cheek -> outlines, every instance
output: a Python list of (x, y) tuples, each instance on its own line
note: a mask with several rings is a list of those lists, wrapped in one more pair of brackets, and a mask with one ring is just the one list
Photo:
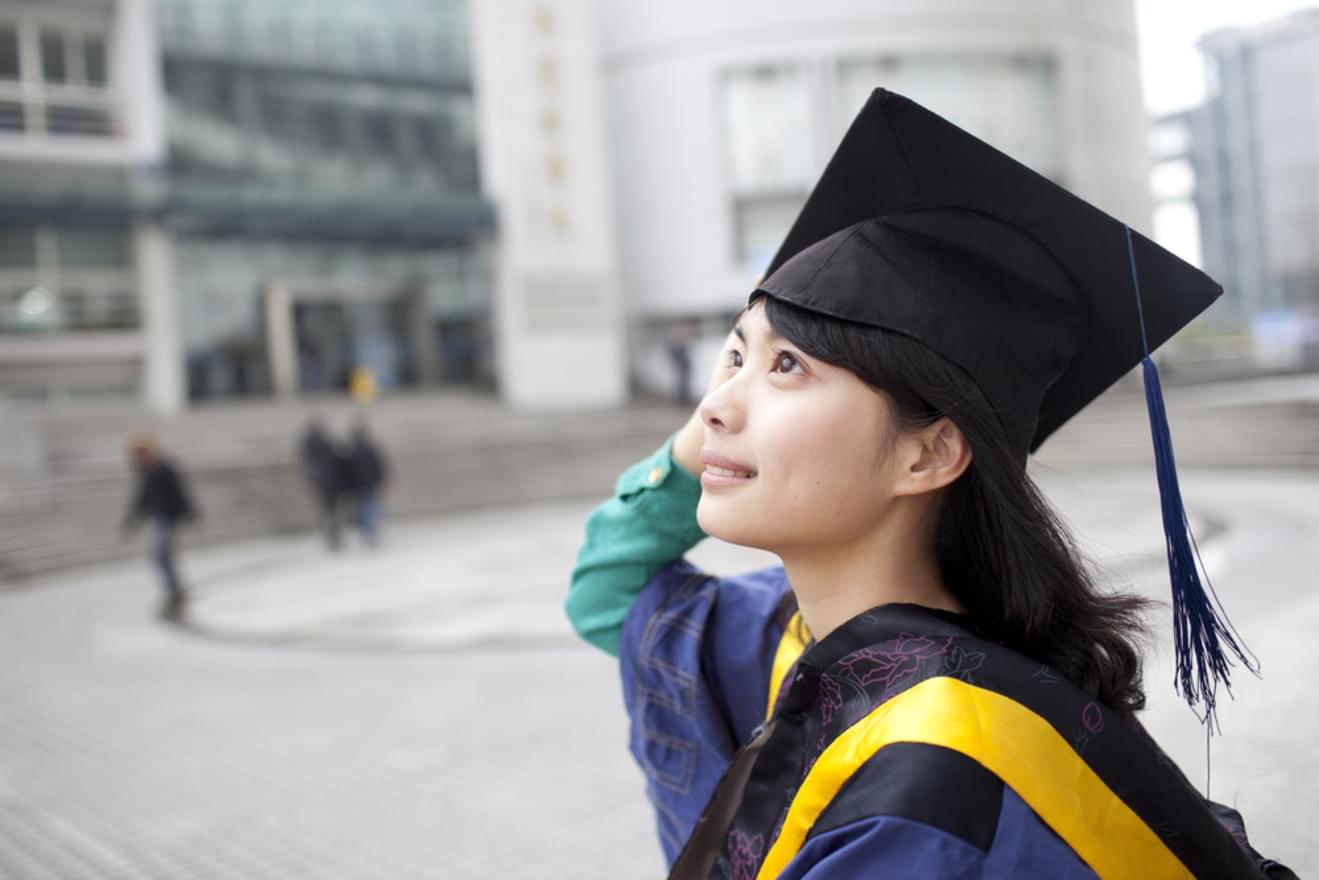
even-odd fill
[(849, 407), (834, 407), (819, 415), (808, 425), (783, 434), (781, 444), (775, 451), (781, 454), (781, 470), (775, 472), (780, 479), (768, 481), (764, 489), (773, 496), (772, 501), (782, 518), (793, 520), (800, 528), (849, 531), (861, 527), (878, 515), (890, 494), (882, 447), (884, 426), (874, 412), (855, 404)]

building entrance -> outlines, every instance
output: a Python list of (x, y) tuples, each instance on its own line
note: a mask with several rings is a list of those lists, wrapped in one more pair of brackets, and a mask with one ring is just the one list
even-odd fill
[(422, 292), (408, 288), (274, 283), (266, 290), (266, 329), (274, 388), (280, 394), (347, 391), (354, 370), (367, 370), (380, 391), (428, 385), (435, 381), (435, 359)]
[(409, 336), (410, 303), (404, 297), (378, 302), (358, 302), (329, 300), (295, 301), (293, 305), (293, 326), (298, 358), (298, 389), (304, 393), (347, 389), (354, 369), (367, 369), (381, 391), (414, 386), (418, 379), (412, 342)]

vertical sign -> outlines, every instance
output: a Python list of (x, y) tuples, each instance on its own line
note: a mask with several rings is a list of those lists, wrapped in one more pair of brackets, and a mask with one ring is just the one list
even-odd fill
[(502, 0), (471, 5), (483, 190), (498, 208), (495, 323), (500, 392), (511, 405), (534, 407), (608, 406), (623, 402), (627, 389), (621, 310), (605, 146), (600, 60), (592, 0)]

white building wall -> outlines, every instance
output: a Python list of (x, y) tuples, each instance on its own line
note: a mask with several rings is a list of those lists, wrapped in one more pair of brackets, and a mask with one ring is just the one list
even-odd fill
[(503, 0), (471, 4), (483, 191), (495, 204), (499, 220), (495, 288), (496, 353), (501, 397), (517, 407), (601, 406), (622, 403), (627, 391), (610, 183), (593, 0)]
[[(720, 76), (731, 69), (796, 60), (804, 63), (811, 89), (813, 138), (811, 180), (821, 171), (841, 133), (841, 126), (859, 107), (834, 107), (833, 66), (848, 58), (1013, 55), (1047, 56), (1054, 59), (1061, 180), (1066, 186), (1145, 232), (1151, 226), (1146, 121), (1141, 98), (1133, 2), (1125, 0), (1097, 5), (1076, 0), (822, 0), (810, 3), (737, 0), (715, 4), (681, 0), (660, 4), (630, 0), (599, 3), (609, 134), (613, 164), (623, 283), (634, 327), (663, 318), (723, 314), (740, 308), (759, 270), (738, 260), (720, 96)], [(643, 331), (634, 336), (633, 365), (644, 381), (668, 370), (658, 334)], [(659, 375), (653, 384), (665, 386), (670, 378)]]

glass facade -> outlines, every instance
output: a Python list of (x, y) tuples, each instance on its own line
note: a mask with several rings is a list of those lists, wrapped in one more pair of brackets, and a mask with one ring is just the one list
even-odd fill
[(123, 230), (44, 226), (0, 228), (0, 333), (19, 334), (136, 329), (140, 321), (129, 235)]
[[(175, 279), (192, 400), (276, 390), (273, 349), (283, 346), (294, 353), (297, 391), (343, 390), (353, 368), (367, 367), (383, 389), (445, 381), (481, 382), (487, 379), (488, 343), (483, 329), (489, 298), (483, 241), (492, 229), (493, 215), (479, 194), (475, 116), (464, 4), (458, 0), (390, 0), (369, 4), (331, 4), (310, 0), (274, 4), (249, 0), (157, 0), (168, 137), (168, 192), (175, 215)], [(269, 308), (288, 308), (287, 321), (270, 321)], [(292, 339), (271, 334), (271, 325), (291, 327)], [(271, 299), (277, 288), (289, 299)]]
[[(179, 238), (173, 249), (189, 390), (194, 400), (274, 391), (266, 303), (273, 286), (284, 288), (291, 294), (293, 338), (287, 341), (297, 353), (297, 390), (309, 393), (346, 389), (351, 370), (359, 365), (371, 369), (382, 389), (408, 387), (428, 381), (483, 383), (490, 380), (482, 329), (487, 317), (489, 281), (485, 256), (480, 249), (412, 249), (365, 244), (210, 236)], [(433, 364), (428, 377), (421, 345), (430, 345)], [(419, 316), (425, 325), (419, 333), (414, 323)]]

